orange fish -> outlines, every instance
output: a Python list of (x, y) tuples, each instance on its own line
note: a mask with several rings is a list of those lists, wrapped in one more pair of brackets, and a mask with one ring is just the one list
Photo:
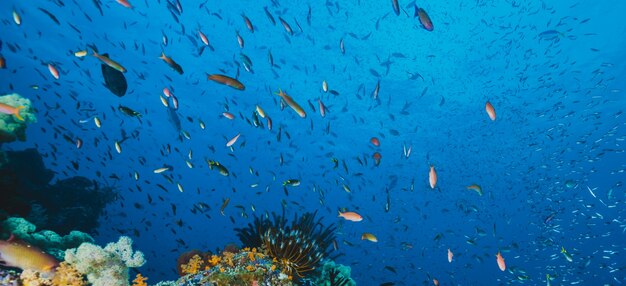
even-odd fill
[(494, 108), (490, 102), (488, 101), (487, 100), (485, 107), (486, 112), (488, 113), (489, 117), (492, 121), (495, 121), (496, 119), (496, 113)]
[(172, 95), (170, 90), (166, 87), (163, 90), (163, 94), (168, 98), (170, 98)]
[(110, 59), (106, 54), (102, 55), (98, 54), (94, 49), (93, 54), (93, 56), (97, 58), (104, 63), (109, 66), (123, 73), (127, 72), (126, 71), (126, 69), (118, 63)]
[(433, 190), (435, 188), (437, 181), (437, 174), (435, 170), (434, 166), (430, 166), (429, 176), (429, 180), (430, 186)]
[(375, 165), (378, 166), (380, 163), (380, 159), (381, 161), (382, 156), (379, 152), (375, 152), (372, 157), (373, 157), (374, 161), (375, 161)]
[(433, 278), (433, 282), (434, 286), (439, 286), (439, 281), (438, 280)]
[(272, 128), (272, 121), (270, 117), (268, 116), (266, 117), (268, 130), (270, 130), (271, 132)]
[(345, 219), (346, 220), (356, 222), (362, 221), (362, 216), (355, 212), (344, 212), (338, 211), (339, 214), (338, 217), (341, 217)]
[(372, 144), (377, 147), (381, 146), (380, 145), (380, 142), (378, 138), (374, 137), (373, 136), (370, 140), (371, 144)]
[(5, 59), (1, 54), (0, 57), (0, 69), (5, 69), (6, 67), (6, 63)]
[(12, 234), (11, 234), (10, 238), (5, 241), (0, 240), (0, 265), (19, 268), (23, 270), (32, 270), (42, 273), (45, 277), (49, 277), (54, 274), (54, 272), (59, 263), (54, 257), (33, 246), (28, 244), (25, 242), (18, 239)]
[(505, 261), (503, 257), (502, 258), (501, 254), (499, 250), (497, 254), (496, 253), (497, 262), (498, 266), (501, 271), (505, 271), (506, 269)]
[(25, 108), (25, 106), (19, 106), (15, 107), (2, 103), (0, 103), (0, 113), (11, 115), (15, 116), (19, 121), (24, 121), (24, 119), (20, 116), (19, 111)]
[(281, 97), (285, 103), (291, 107), (300, 117), (305, 118), (306, 114), (303, 108), (296, 102), (287, 94), (281, 90), (279, 88), (279, 93), (276, 94)]
[(453, 254), (449, 248), (448, 247), (447, 254), (447, 255), (449, 263), (451, 263), (453, 258)]
[(48, 68), (50, 73), (51, 73), (54, 78), (58, 80), (59, 78), (59, 74), (58, 70), (53, 66), (54, 65), (48, 64)]
[(245, 86), (239, 81), (238, 80), (225, 75), (218, 74), (214, 74), (212, 75), (208, 75), (208, 79), (216, 82), (222, 84), (226, 85), (239, 90), (244, 90)]
[(127, 8), (132, 8), (132, 5), (126, 0), (116, 0), (116, 2)]

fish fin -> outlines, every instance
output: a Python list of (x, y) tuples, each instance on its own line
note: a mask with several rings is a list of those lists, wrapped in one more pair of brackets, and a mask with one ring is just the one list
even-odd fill
[(338, 217), (341, 217), (342, 213), (338, 210)]
[(24, 121), (24, 118), (19, 114), (20, 110), (24, 109), (26, 107), (24, 106), (18, 106), (17, 108), (16, 106), (15, 113), (13, 115), (20, 121)]
[(165, 60), (166, 58), (165, 54), (164, 53), (163, 51), (161, 55), (159, 58), (160, 59)]

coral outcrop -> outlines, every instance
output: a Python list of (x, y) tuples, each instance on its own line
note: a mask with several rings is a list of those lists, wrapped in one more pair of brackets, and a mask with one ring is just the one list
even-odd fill
[(35, 123), (37, 120), (30, 100), (19, 95), (19, 94), (14, 93), (0, 96), (0, 104), (12, 107), (23, 107), (19, 112), (20, 119), (14, 115), (0, 112), (0, 144), (3, 143), (12, 142), (17, 140), (22, 141), (26, 141), (26, 128), (28, 124)]

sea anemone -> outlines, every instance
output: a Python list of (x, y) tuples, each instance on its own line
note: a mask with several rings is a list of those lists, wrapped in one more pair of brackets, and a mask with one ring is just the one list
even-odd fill
[(311, 214), (307, 212), (300, 217), (296, 215), (290, 225), (287, 224), (284, 214), (280, 216), (273, 214), (273, 222), (267, 218), (261, 218), (255, 217), (254, 224), (249, 224), (247, 228), (243, 229), (237, 229), (239, 238), (246, 246), (253, 247), (261, 246), (269, 256), (275, 259), (282, 267), (284, 272), (293, 277), (302, 278), (318, 267), (321, 260), (329, 255), (332, 249), (330, 246), (335, 238), (334, 233), (335, 228), (332, 224), (328, 227), (324, 227), (320, 220), (315, 219), (316, 212)]

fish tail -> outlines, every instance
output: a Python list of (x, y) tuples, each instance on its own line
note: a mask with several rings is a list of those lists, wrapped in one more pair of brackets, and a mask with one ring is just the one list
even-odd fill
[(566, 253), (566, 249), (565, 251), (564, 247), (562, 247), (560, 252), (562, 253)]
[(342, 214), (339, 210), (338, 212), (338, 217), (341, 217), (342, 215)]
[(160, 59), (165, 60), (166, 58), (165, 54), (164, 53), (163, 51), (161, 55), (159, 58)]
[(23, 121), (24, 121), (24, 118), (19, 114), (20, 110), (24, 109), (26, 107), (24, 106), (19, 106), (15, 108), (15, 112), (13, 114), (18, 120)]

